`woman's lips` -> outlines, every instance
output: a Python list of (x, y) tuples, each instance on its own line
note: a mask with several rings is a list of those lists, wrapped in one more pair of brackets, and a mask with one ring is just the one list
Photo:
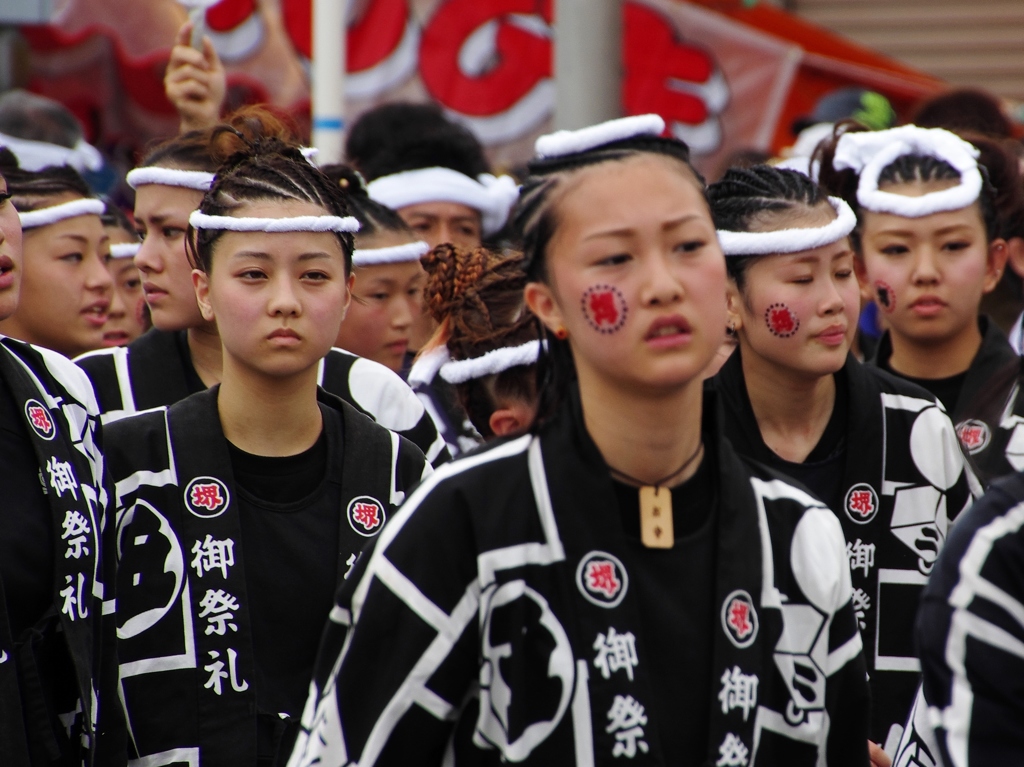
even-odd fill
[(15, 276), (15, 265), (12, 259), (6, 255), (0, 255), (0, 290), (8, 289), (13, 285)]
[(97, 301), (83, 309), (81, 312), (86, 322), (95, 327), (100, 328), (107, 322), (108, 318), (109, 301)]
[(644, 337), (645, 342), (656, 348), (664, 348), (676, 346), (687, 342), (691, 335), (691, 326), (685, 318), (679, 315), (659, 318), (653, 321)]
[(839, 346), (846, 340), (846, 329), (842, 326), (832, 326), (817, 334), (816, 338), (826, 345), (831, 346)]
[(941, 299), (935, 296), (923, 296), (911, 302), (910, 307), (913, 312), (919, 316), (926, 317), (934, 316), (941, 312), (946, 306), (946, 303)]

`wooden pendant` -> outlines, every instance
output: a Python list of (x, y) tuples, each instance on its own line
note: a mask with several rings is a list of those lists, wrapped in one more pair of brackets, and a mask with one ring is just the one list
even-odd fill
[(651, 486), (642, 486), (639, 490), (639, 499), (641, 534), (642, 542), (646, 547), (668, 549), (674, 546), (674, 536), (671, 491), (666, 488)]

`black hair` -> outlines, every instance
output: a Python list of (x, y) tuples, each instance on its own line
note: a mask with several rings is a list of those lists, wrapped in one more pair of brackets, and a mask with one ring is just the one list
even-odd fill
[(357, 237), (371, 236), (381, 232), (391, 232), (416, 237), (414, 233), (397, 212), (371, 198), (367, 192), (364, 179), (358, 171), (344, 164), (328, 164), (319, 169), (346, 194), (351, 213), (361, 224)]
[[(208, 215), (230, 215), (242, 202), (262, 200), (294, 200), (315, 203), (328, 214), (343, 217), (351, 214), (347, 196), (340, 187), (306, 160), (297, 144), (289, 142), (278, 133), (281, 122), (265, 111), (251, 107), (242, 119), (235, 121), (235, 125), (220, 125), (210, 135), (210, 156), (222, 163), (216, 172), (214, 184), (204, 197), (199, 210)], [(221, 230), (195, 229), (190, 226), (186, 244), (189, 257), (193, 267), (210, 272), (214, 244), (225, 233)], [(354, 246), (352, 233), (335, 232), (344, 255), (346, 273), (350, 272)]]
[[(514, 251), (499, 252), (483, 247), (463, 249), (450, 244), (440, 244), (423, 258), (429, 276), (425, 290), (426, 306), (439, 325), (435, 338), (437, 343), (445, 343), (452, 359), (459, 360), (479, 357), (492, 350), (517, 346), (540, 338), (539, 321), (524, 307), (523, 290), (527, 281), (522, 254)], [(516, 399), (532, 403), (537, 397), (536, 364), (514, 366), (497, 374), (454, 385), (459, 400), (476, 429), (485, 439), (493, 436), (489, 419), (502, 399)]]
[(82, 128), (74, 114), (58, 101), (19, 89), (14, 89), (0, 96), (0, 131), (10, 136), (72, 148), (83, 138)]
[(8, 191), (16, 208), (21, 212), (28, 212), (49, 206), (47, 199), (58, 196), (69, 194), (88, 199), (93, 196), (91, 189), (79, 173), (69, 166), (50, 166), (34, 172), (21, 169), (16, 164), (10, 165), (10, 158), (0, 155), (0, 171), (7, 182)]
[(453, 121), (435, 104), (419, 104), (398, 102), (382, 105), (365, 113), (353, 124), (346, 143), (346, 158), (369, 180), (401, 172), (431, 167), (445, 167), (462, 173), (472, 178), (489, 171), (489, 166), (480, 143), (468, 128)]
[[(1002, 235), (1009, 219), (1019, 212), (1021, 195), (1019, 172), (1015, 170), (1017, 160), (994, 140), (978, 135), (970, 135), (967, 139), (982, 152), (978, 165), (983, 181), (978, 203), (988, 242)], [(812, 159), (820, 163), (819, 181), (832, 194), (843, 198), (857, 214), (858, 224), (850, 235), (852, 245), (857, 252), (861, 251), (860, 228), (860, 207), (857, 198), (858, 174), (850, 169), (836, 169), (832, 163), (840, 137), (847, 132), (858, 132), (861, 128), (854, 123), (845, 122), (836, 124), (832, 137), (819, 144)], [(961, 180), (961, 174), (946, 161), (930, 155), (908, 154), (899, 157), (881, 170), (878, 181), (879, 188), (905, 183)]]
[[(754, 218), (765, 212), (788, 212), (800, 206), (813, 207), (827, 201), (827, 196), (823, 189), (807, 176), (796, 171), (765, 165), (759, 165), (748, 168), (730, 168), (721, 180), (708, 186), (707, 195), (715, 227), (720, 230), (742, 232), (750, 231), (750, 226)], [(749, 266), (764, 256), (740, 257), (726, 257), (727, 272), (742, 293), (744, 289), (746, 273)]]
[[(519, 198), (511, 213), (511, 226), (520, 243), (523, 254), (523, 267), (529, 280), (546, 282), (548, 278), (546, 264), (547, 248), (558, 225), (557, 211), (553, 201), (554, 193), (577, 171), (607, 162), (618, 161), (646, 155), (660, 156), (673, 163), (692, 179), (707, 203), (705, 179), (691, 164), (688, 145), (676, 139), (652, 136), (636, 136), (607, 143), (585, 151), (557, 157), (532, 160), (528, 165), (529, 175), (522, 185)], [(535, 427), (539, 426), (552, 416), (564, 398), (576, 375), (568, 341), (555, 338), (541, 323), (542, 336), (546, 339), (547, 351), (541, 351), (538, 367), (540, 399)]]
[(103, 198), (104, 206), (104, 212), (100, 215), (101, 222), (104, 227), (116, 227), (121, 229), (136, 239), (138, 238), (138, 233), (126, 213), (118, 206), (107, 198)]

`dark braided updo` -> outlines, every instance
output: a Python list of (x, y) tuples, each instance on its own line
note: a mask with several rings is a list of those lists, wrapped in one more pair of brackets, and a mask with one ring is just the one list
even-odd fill
[[(539, 338), (539, 321), (525, 308), (522, 292), (527, 281), (522, 253), (512, 251), (500, 253), (481, 247), (470, 250), (443, 243), (426, 255), (423, 259), (429, 276), (425, 291), (427, 307), (440, 326), (434, 338), (436, 343), (445, 343), (453, 360), (475, 358), (495, 349), (518, 346)], [(489, 421), (501, 399), (514, 399), (533, 402), (537, 394), (536, 365), (520, 365), (486, 378), (471, 380), (455, 386), (461, 403), (478, 431), (485, 437), (493, 436)]]
[[(720, 230), (742, 232), (750, 231), (752, 222), (764, 213), (787, 213), (800, 207), (811, 208), (828, 201), (826, 192), (807, 176), (796, 171), (765, 165), (758, 165), (748, 168), (730, 168), (721, 180), (708, 186), (707, 194), (715, 227)], [(728, 274), (736, 283), (740, 291), (744, 291), (746, 271), (752, 263), (765, 256), (727, 257), (726, 262)]]
[[(1016, 158), (994, 139), (977, 134), (964, 134), (963, 138), (978, 148), (981, 154), (978, 160), (983, 182), (978, 204), (988, 240), (1003, 236), (1004, 231), (1020, 213), (1024, 194), (1020, 187), (1020, 177)], [(862, 130), (856, 123), (841, 122), (837, 124), (831, 138), (818, 145), (811, 162), (820, 162), (819, 182), (832, 194), (843, 198), (858, 215), (858, 225), (850, 235), (854, 250), (861, 252), (860, 229), (861, 212), (857, 198), (858, 174), (850, 169), (837, 169), (832, 165), (839, 139), (844, 133)], [(960, 181), (961, 174), (945, 160), (926, 154), (909, 154), (898, 157), (880, 172), (878, 182), (879, 189), (901, 184), (946, 181)]]
[[(313, 203), (323, 209), (325, 215), (344, 217), (351, 214), (348, 197), (339, 186), (306, 160), (299, 148), (281, 128), (281, 123), (269, 113), (253, 107), (229, 125), (221, 125), (211, 131), (209, 154), (219, 165), (213, 185), (204, 197), (199, 210), (208, 215), (230, 215), (246, 202), (277, 200), (290, 200)], [(190, 225), (187, 246), (189, 257), (195, 268), (210, 272), (214, 244), (225, 234), (224, 230), (194, 229)], [(351, 261), (354, 248), (353, 234), (345, 232), (334, 232), (344, 254), (346, 273), (351, 272)]]

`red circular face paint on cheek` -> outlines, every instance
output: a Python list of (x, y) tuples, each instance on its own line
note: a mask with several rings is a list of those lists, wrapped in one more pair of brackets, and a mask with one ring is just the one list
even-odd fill
[(607, 334), (615, 332), (622, 328), (625, 323), (628, 313), (628, 307), (621, 291), (614, 286), (603, 284), (593, 286), (585, 291), (581, 299), (581, 309), (584, 316), (592, 327), (599, 332)]
[(769, 330), (775, 335), (782, 338), (788, 338), (796, 333), (800, 325), (799, 320), (795, 314), (783, 303), (776, 303), (771, 305), (766, 309), (765, 316), (766, 324)]
[(877, 279), (874, 283), (876, 304), (888, 315), (894, 311), (896, 304), (895, 292), (888, 284)]

